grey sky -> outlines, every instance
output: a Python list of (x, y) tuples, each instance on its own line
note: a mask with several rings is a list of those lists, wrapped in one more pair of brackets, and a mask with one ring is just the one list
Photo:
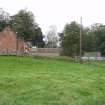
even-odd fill
[(44, 33), (46, 33), (50, 25), (56, 25), (58, 30), (58, 31), (62, 31), (62, 30), (64, 26), (67, 22), (70, 22), (74, 20), (78, 22), (79, 22), (81, 15), (83, 18), (83, 25), (88, 26), (92, 24), (98, 22), (96, 23), (101, 23), (105, 24), (105, 12), (104, 14), (105, 6), (105, 0), (0, 0), (0, 7), (2, 8), (6, 11), (10, 13), (10, 15), (12, 15), (16, 13), (21, 9), (22, 9), (26, 8), (34, 13), (36, 21), (42, 29)]

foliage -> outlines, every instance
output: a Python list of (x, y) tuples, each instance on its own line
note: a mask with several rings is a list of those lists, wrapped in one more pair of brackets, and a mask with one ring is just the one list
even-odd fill
[(63, 53), (64, 55), (73, 56), (80, 54), (79, 53), (79, 37), (80, 29), (80, 25), (75, 22), (71, 22), (70, 24), (66, 24), (65, 28), (64, 29), (64, 38), (63, 35), (61, 39), (63, 39), (62, 43)]
[(96, 35), (92, 29), (86, 29), (85, 31), (84, 29), (83, 42), (83, 50), (86, 52), (91, 52), (98, 51), (97, 44), (98, 40), (96, 36)]
[(101, 56), (105, 57), (105, 42), (101, 44), (100, 47)]
[(60, 46), (62, 46), (64, 39), (64, 33), (62, 32), (57, 34), (59, 35), (59, 40)]
[(12, 25), (12, 29), (16, 32), (17, 32), (19, 36), (24, 38), (26, 40), (31, 40), (34, 34), (34, 32), (37, 27), (37, 25), (34, 20), (34, 16), (33, 16), (32, 12), (24, 10), (20, 10), (16, 15), (12, 16), (12, 23), (11, 21)]
[(39, 47), (44, 47), (43, 35), (41, 29), (37, 24), (34, 19), (34, 14), (33, 16), (32, 12), (24, 10), (20, 10), (16, 15), (12, 16), (12, 22), (11, 20), (12, 28), (15, 32), (16, 32), (18, 36), (24, 38), (24, 40), (32, 42), (32, 45)]
[[(82, 30), (82, 51), (85, 52), (97, 52), (95, 51), (101, 52), (102, 56), (105, 55), (105, 25), (101, 24), (100, 24), (96, 23), (98, 24), (94, 24), (89, 28), (87, 28), (83, 27)], [(63, 33), (61, 33), (59, 34), (60, 38), (61, 45), (63, 49), (63, 54), (65, 55), (74, 56), (79, 54), (79, 40), (80, 40), (79, 36), (80, 32), (79, 33), (80, 27), (80, 25), (75, 22), (71, 22), (71, 23), (66, 25), (64, 29)]]
[(103, 56), (103, 53), (105, 56), (105, 25), (101, 24), (96, 24), (92, 26), (93, 30), (92, 28), (93, 32), (94, 36), (95, 34), (95, 38), (96, 44), (95, 42), (96, 46), (96, 50), (101, 52)]
[(38, 29), (35, 29), (34, 35), (32, 39), (32, 45), (37, 47), (40, 48), (44, 48), (45, 44), (44, 40), (43, 42), (43, 37), (44, 37), (40, 27), (36, 28)]

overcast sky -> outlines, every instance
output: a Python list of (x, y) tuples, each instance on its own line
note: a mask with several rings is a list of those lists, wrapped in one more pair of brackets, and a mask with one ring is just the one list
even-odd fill
[(31, 11), (32, 11), (35, 16), (36, 21), (42, 29), (45, 35), (46, 31), (47, 32), (50, 25), (56, 25), (58, 31), (62, 31), (65, 24), (74, 20), (78, 22), (80, 21), (80, 18), (82, 15), (83, 19), (83, 24), (84, 26), (88, 26), (94, 23), (101, 23), (105, 24), (105, 0), (0, 0), (0, 8), (3, 8), (5, 11), (10, 13), (10, 15), (16, 14), (20, 9), (22, 9), (26, 8)]

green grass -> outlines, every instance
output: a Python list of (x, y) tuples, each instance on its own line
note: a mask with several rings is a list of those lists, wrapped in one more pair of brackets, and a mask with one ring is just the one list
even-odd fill
[[(0, 105), (105, 105), (105, 67), (95, 66), (91, 64), (83, 64), (75, 63), (63, 60), (57, 59), (44, 59), (40, 58), (22, 57), (16, 57), (10, 56), (12, 57), (5, 56), (1, 56), (0, 59)], [(104, 66), (105, 62), (101, 62)], [(100, 64), (101, 64), (101, 63), (97, 63)]]

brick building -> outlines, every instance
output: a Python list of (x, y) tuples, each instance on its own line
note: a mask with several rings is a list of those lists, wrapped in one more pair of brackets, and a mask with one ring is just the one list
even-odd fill
[(7, 27), (1, 32), (0, 33), (0, 54), (18, 54), (16, 53), (20, 54), (24, 53), (25, 48), (26, 44), (24, 40), (18, 37), (17, 37), (16, 33), (12, 31), (10, 27), (9, 26)]

